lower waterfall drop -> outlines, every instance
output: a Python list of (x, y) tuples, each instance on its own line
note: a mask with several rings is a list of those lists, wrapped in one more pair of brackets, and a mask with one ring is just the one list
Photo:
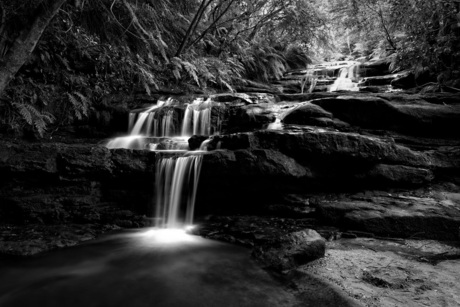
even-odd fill
[(203, 156), (201, 155), (192, 155), (188, 156), (159, 158), (156, 164), (155, 184), (156, 206), (156, 213), (155, 217), (157, 218), (156, 227), (163, 228), (179, 228), (185, 226), (192, 226), (193, 220), (196, 194)]

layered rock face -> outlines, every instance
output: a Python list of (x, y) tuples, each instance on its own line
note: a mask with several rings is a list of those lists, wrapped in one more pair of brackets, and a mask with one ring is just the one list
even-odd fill
[[(460, 224), (460, 195), (458, 190), (460, 169), (460, 142), (458, 136), (460, 119), (459, 96), (452, 94), (428, 95), (384, 94), (366, 95), (327, 93), (315, 93), (304, 95), (284, 95), (259, 101), (242, 96), (237, 102), (227, 102), (230, 96), (215, 97), (219, 103), (232, 105), (232, 110), (241, 110), (228, 117), (227, 127), (236, 126), (236, 131), (248, 131), (211, 136), (207, 144), (208, 152), (203, 152), (203, 162), (198, 190), (196, 211), (198, 215), (250, 213), (260, 215), (287, 212), (297, 218), (315, 218), (331, 226), (383, 236), (388, 235), (406, 237), (418, 233), (423, 237), (447, 239), (456, 238)], [(155, 164), (158, 158), (166, 153), (138, 150), (116, 149), (110, 150), (101, 145), (74, 145), (55, 143), (21, 143), (4, 140), (0, 145), (0, 223), (21, 225), (36, 224), (94, 223), (117, 225), (121, 227), (139, 227), (147, 224), (142, 216), (152, 216), (154, 209)], [(412, 195), (408, 191), (424, 189), (447, 182), (450, 188), (442, 196)], [(276, 105), (280, 105), (278, 115), (284, 126), (283, 130), (251, 130), (271, 122), (275, 114), (269, 112)], [(376, 190), (387, 191), (385, 195), (361, 197), (359, 193)], [(204, 137), (195, 136), (189, 142), (192, 148), (198, 148)], [(295, 203), (286, 201), (287, 194), (304, 200)], [(394, 189), (403, 189), (404, 193), (393, 193)]]
[(3, 174), (0, 191), (0, 218), (2, 222), (23, 224), (96, 223), (113, 223), (125, 227), (141, 225), (134, 218), (134, 212), (146, 212), (152, 190), (155, 153), (146, 151), (136, 151), (120, 149), (110, 151), (101, 145), (36, 144), (2, 142), (1, 151), (0, 169)]

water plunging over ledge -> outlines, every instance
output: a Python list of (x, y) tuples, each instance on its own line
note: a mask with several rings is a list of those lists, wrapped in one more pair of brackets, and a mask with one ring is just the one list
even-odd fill
[[(178, 228), (183, 225), (188, 226), (193, 224), (193, 220), (196, 195), (202, 160), (202, 155), (190, 155), (192, 156), (172, 157), (158, 159), (156, 163), (155, 187), (156, 203), (156, 215), (157, 221), (156, 226), (162, 228)], [(181, 209), (185, 209), (185, 213), (181, 213)]]
[[(112, 139), (105, 145), (109, 148), (123, 148), (149, 150), (162, 152), (162, 155), (158, 157), (156, 162), (155, 185), (154, 193), (155, 197), (155, 226), (159, 228), (179, 228), (192, 225), (200, 170), (203, 157), (197, 152), (188, 151), (188, 139), (193, 135), (209, 136), (220, 132), (219, 117), (215, 126), (211, 125), (211, 118), (212, 104), (211, 99), (196, 98), (192, 103), (185, 105), (185, 111), (177, 107), (177, 103), (173, 99), (161, 100), (155, 105), (139, 111), (134, 111), (129, 114), (128, 136)], [(205, 150), (205, 143), (200, 149)]]

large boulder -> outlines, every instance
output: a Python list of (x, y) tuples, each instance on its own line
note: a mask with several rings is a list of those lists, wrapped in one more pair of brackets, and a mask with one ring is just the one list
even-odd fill
[(279, 236), (254, 247), (252, 254), (254, 257), (266, 267), (276, 271), (280, 271), (291, 270), (314, 260), (324, 257), (325, 251), (325, 240), (315, 231), (311, 229), (304, 230)]
[(349, 128), (348, 124), (338, 119), (334, 119), (331, 113), (326, 111), (320, 107), (316, 105), (309, 102), (304, 102), (299, 104), (293, 108), (283, 113), (280, 117), (281, 122), (285, 124), (302, 125), (308, 125), (322, 127), (328, 127), (340, 130), (343, 130)]
[(399, 76), (395, 78), (391, 81), (391, 85), (393, 88), (406, 89), (412, 88), (416, 86), (415, 77), (416, 76), (412, 73), (407, 73), (409, 74)]
[(308, 122), (309, 119), (314, 118), (332, 118), (332, 114), (326, 111), (317, 105), (312, 104), (309, 102), (302, 102), (292, 109), (284, 113), (281, 118), (284, 123), (291, 124), (301, 124), (304, 122)]

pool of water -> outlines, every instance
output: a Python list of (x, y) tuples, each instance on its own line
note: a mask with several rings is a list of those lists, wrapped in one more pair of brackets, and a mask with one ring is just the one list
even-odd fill
[(186, 234), (181, 231), (169, 231), (150, 229), (146, 229), (109, 235), (95, 241), (78, 246), (52, 252), (30, 259), (16, 259), (0, 260), (0, 307), (13, 306), (77, 306), (81, 307), (100, 306), (122, 306), (127, 307), (144, 306), (294, 306), (298, 304), (296, 298), (251, 259), (247, 249)]

